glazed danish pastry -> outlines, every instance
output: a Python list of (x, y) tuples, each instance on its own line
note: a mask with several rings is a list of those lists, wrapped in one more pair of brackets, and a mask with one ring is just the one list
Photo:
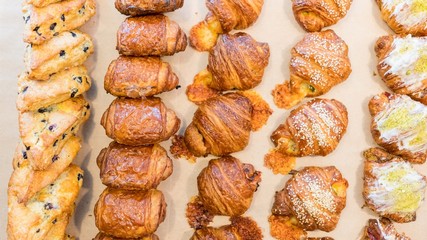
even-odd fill
[(369, 219), (368, 224), (365, 229), (364, 234), (364, 235), (361, 240), (379, 240), (384, 239), (405, 240), (412, 240), (403, 233), (403, 234), (398, 233), (393, 224), (389, 219), (385, 218), (381, 218), (379, 219)]
[(184, 3), (184, 0), (126, 0), (116, 0), (115, 5), (116, 9), (121, 13), (125, 15), (135, 16), (151, 14), (155, 13), (159, 13), (170, 12), (182, 7)]

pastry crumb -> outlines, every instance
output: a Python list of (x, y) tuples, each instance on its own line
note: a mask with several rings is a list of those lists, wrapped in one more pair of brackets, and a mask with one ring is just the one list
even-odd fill
[(295, 240), (306, 239), (307, 235), (307, 232), (301, 228), (300, 228), (293, 223), (292, 224), (292, 219), (288, 216), (283, 216), (271, 215), (268, 220), (270, 225), (270, 233), (275, 239), (282, 240)]
[(214, 217), (214, 215), (209, 212), (205, 207), (199, 196), (193, 196), (190, 201), (187, 205), (186, 214), (187, 220), (191, 228), (198, 229), (202, 229), (200, 228), (206, 227), (211, 223)]
[(170, 148), (170, 151), (172, 155), (173, 155), (175, 159), (184, 158), (188, 160), (189, 162), (194, 163), (196, 162), (196, 157), (190, 152), (185, 144), (184, 139), (184, 137), (180, 135), (175, 135), (172, 139), (172, 144)]
[(199, 104), (208, 99), (214, 97), (219, 96), (220, 92), (209, 87), (208, 85), (212, 78), (212, 74), (206, 69), (198, 73), (194, 78), (194, 82), (190, 85), (187, 88), (186, 92), (188, 99), (192, 102), (196, 104)]
[(259, 130), (261, 127), (265, 125), (273, 111), (265, 100), (258, 94), (254, 91), (247, 91), (239, 92), (239, 93), (250, 100), (253, 108), (253, 110), (251, 122), (252, 126), (252, 130), (255, 131)]
[(264, 160), (264, 166), (272, 170), (274, 174), (282, 174), (284, 175), (289, 173), (295, 166), (296, 162), (296, 158), (294, 157), (286, 156), (274, 150), (265, 155)]

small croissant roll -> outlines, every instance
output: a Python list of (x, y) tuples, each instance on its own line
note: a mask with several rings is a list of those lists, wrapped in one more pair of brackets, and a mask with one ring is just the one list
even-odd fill
[(160, 223), (164, 221), (166, 214), (166, 203), (163, 195), (160, 191), (153, 189), (146, 191), (128, 191), (119, 189), (107, 188), (100, 196), (98, 201), (95, 206), (94, 212), (95, 216), (95, 223), (97, 227), (102, 233), (120, 238), (140, 238), (153, 233), (156, 231)]
[(172, 55), (178, 52), (185, 50), (187, 45), (187, 39), (185, 34), (178, 24), (167, 17), (163, 15), (150, 15), (148, 16), (127, 18), (121, 25), (117, 33), (117, 47), (116, 47), (120, 54), (136, 56), (151, 56), (149, 55), (159, 56)]
[(125, 15), (135, 16), (151, 14), (158, 13), (171, 12), (182, 7), (184, 3), (184, 0), (154, 0), (156, 1), (150, 0), (116, 0), (115, 5), (116, 9), (121, 13)]
[(146, 145), (158, 143), (166, 140), (176, 133), (180, 125), (180, 120), (176, 115), (174, 111), (167, 108), (161, 100), (160, 98), (152, 97), (154, 98), (140, 99), (131, 99), (119, 98), (115, 99), (104, 113), (101, 120), (101, 124), (107, 133), (105, 134), (119, 143), (132, 146)]
[(125, 146), (112, 141), (108, 148), (104, 148), (100, 153), (97, 159), (97, 164), (100, 169), (100, 177), (103, 184), (115, 188), (130, 190), (148, 190), (157, 187), (160, 183), (162, 181), (166, 179), (172, 174), (173, 168), (172, 160), (168, 156), (166, 150), (159, 145), (156, 144), (151, 146)]
[(159, 240), (159, 237), (157, 235), (153, 234), (139, 238), (120, 238), (112, 236), (110, 236), (100, 232), (96, 236), (93, 240)]
[(120, 97), (138, 98), (152, 96), (167, 91), (169, 91), (177, 87), (179, 80), (177, 76), (173, 72), (170, 65), (168, 63), (164, 62), (158, 57), (142, 57), (120, 56), (119, 58), (111, 62), (104, 79), (104, 87), (107, 92), (115, 96)]

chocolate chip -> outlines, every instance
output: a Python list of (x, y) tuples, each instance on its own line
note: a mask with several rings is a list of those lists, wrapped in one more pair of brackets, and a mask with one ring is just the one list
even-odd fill
[(38, 26), (34, 28), (33, 31), (35, 31), (40, 37), (41, 35), (42, 34), (38, 32), (38, 31), (40, 27)]
[(52, 183), (51, 182), (50, 187), (53, 187), (55, 185)]
[(71, 91), (71, 96), (70, 94), (71, 98), (74, 98), (78, 92), (78, 89), (77, 88), (73, 88)]
[(53, 143), (53, 147), (57, 147), (56, 146), (58, 142), (58, 140), (55, 140), (54, 145)]
[(71, 130), (71, 132), (73, 132), (75, 128), (76, 127), (72, 127)]
[(53, 209), (53, 204), (51, 203), (47, 203), (44, 205), (44, 209), (46, 210), (50, 210)]
[(28, 23), (29, 19), (30, 21), (30, 16), (29, 14), (26, 18), (24, 15), (24, 18), (25, 24)]
[(77, 178), (77, 179), (79, 182), (82, 178), (83, 180), (83, 175), (80, 173), (78, 173)]
[(53, 31), (57, 25), (56, 21), (54, 24), (53, 22), (50, 26), (50, 30), (52, 30)]
[(30, 146), (26, 146), (26, 149), (27, 151), (30, 150), (31, 147)]
[(61, 20), (64, 21), (65, 21), (65, 15), (63, 13), (61, 16)]
[(48, 121), (44, 119), (41, 120), (42, 123), (46, 123)]
[(73, 32), (70, 32), (72, 36), (72, 37), (76, 37), (78, 35)]
[(55, 218), (52, 222), (52, 224), (56, 224), (57, 223), (57, 219)]
[(54, 36), (58, 36), (59, 34), (60, 33), (56, 32), (52, 35)]
[(88, 103), (85, 107), (87, 107), (85, 108), (89, 110), (91, 108), (89, 104)]
[(48, 129), (49, 131), (53, 131), (56, 127), (56, 124), (53, 124), (49, 126)]
[(39, 233), (40, 231), (40, 229), (38, 229), (37, 228), (36, 233)]
[(82, 82), (82, 77), (80, 76), (76, 77), (74, 77), (73, 80), (77, 81), (80, 85)]
[(60, 58), (61, 57), (65, 56), (65, 50), (61, 50), (59, 56), (60, 54)]
[(28, 89), (30, 87), (26, 86), (22, 89), (22, 93), (25, 93)]
[(26, 151), (22, 151), (22, 155), (24, 159), (28, 159), (27, 152)]
[(83, 14), (85, 9), (85, 6), (81, 6), (83, 7), (78, 11), (79, 14)]
[(62, 140), (64, 140), (67, 135), (65, 132), (63, 135), (62, 133)]
[(83, 49), (84, 52), (86, 53), (89, 48), (90, 47), (85, 46)]
[(181, 87), (181, 85), (178, 85), (174, 88), (176, 89), (180, 89)]
[(17, 164), (18, 169), (19, 167), (20, 169), (20, 165), (21, 165), (19, 161)]
[(40, 113), (51, 112), (52, 110), (52, 108), (39, 108), (38, 111)]
[(59, 157), (57, 156), (59, 155), (54, 155), (52, 158), (52, 162), (53, 162), (57, 161)]

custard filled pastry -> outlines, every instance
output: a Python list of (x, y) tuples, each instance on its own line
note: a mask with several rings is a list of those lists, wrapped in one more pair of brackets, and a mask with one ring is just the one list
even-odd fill
[[(209, 53), (208, 64), (207, 69), (195, 76), (194, 83), (187, 88), (187, 95), (189, 100), (197, 103), (205, 100), (211, 96), (204, 92), (214, 92), (219, 94), (219, 91), (234, 90), (247, 90), (255, 87), (261, 82), (265, 69), (268, 65), (270, 53), (268, 44), (264, 43), (258, 42), (249, 35), (245, 33), (238, 33), (234, 34), (225, 34), (220, 36), (218, 41), (214, 48)], [(205, 87), (213, 90), (200, 91)]]
[(33, 44), (41, 44), (46, 41), (63, 32), (72, 30), (78, 28), (87, 22), (95, 13), (96, 4), (94, 0), (65, 0), (40, 8), (36, 7), (33, 5), (25, 3), (23, 5), (23, 16), (25, 24), (24, 37), (25, 42)]
[(163, 195), (160, 191), (153, 189), (146, 191), (128, 191), (119, 189), (107, 188), (100, 196), (94, 210), (95, 216), (95, 222), (98, 229), (103, 233), (109, 235), (113, 235), (118, 238), (141, 238), (156, 231), (160, 223), (164, 221), (166, 213), (166, 203)]
[(96, 236), (93, 240), (159, 240), (159, 237), (157, 235), (153, 234), (139, 238), (119, 238), (112, 236), (110, 236), (100, 232)]
[(423, 202), (427, 183), (426, 177), (417, 172), (410, 163), (399, 157), (390, 154), (379, 148), (372, 148), (364, 152), (365, 161), (364, 172), (364, 183), (363, 196), (368, 207), (377, 213), (382, 217), (386, 217), (394, 221), (401, 223), (415, 221), (416, 217), (416, 210), (420, 207)]
[(261, 12), (265, 0), (212, 0), (210, 1), (205, 1), (206, 5), (209, 10), (209, 12), (205, 18), (205, 20), (199, 23), (192, 28), (190, 32), (190, 45), (199, 51), (210, 51), (213, 46), (215, 46), (219, 34), (228, 32), (234, 29), (245, 29), (252, 25), (258, 18)]
[(348, 185), (347, 180), (343, 178), (339, 170), (332, 166), (328, 167), (306, 167), (299, 171), (294, 173), (291, 179), (288, 180), (283, 189), (275, 194), (275, 199), (272, 210), (272, 215), (283, 216), (287, 216), (294, 219), (295, 225), (309, 231), (317, 229), (328, 232), (334, 230), (339, 220), (341, 212), (346, 207), (346, 192)]
[(379, 219), (369, 219), (368, 224), (365, 228), (364, 234), (362, 238), (362, 240), (381, 240), (385, 239), (402, 240), (412, 240), (403, 233), (403, 234), (398, 233), (393, 224), (389, 219), (385, 218), (381, 218)]
[(104, 113), (101, 120), (101, 124), (104, 128), (107, 135), (118, 143), (133, 146), (147, 145), (161, 142), (168, 139), (177, 132), (180, 126), (180, 120), (176, 115), (174, 111), (167, 108), (161, 100), (160, 98), (152, 97), (154, 98), (140, 99), (133, 99), (119, 98), (115, 99)]
[(178, 85), (179, 79), (173, 72), (170, 65), (166, 62), (164, 62), (158, 57), (141, 57), (121, 56), (110, 64), (104, 79), (104, 87), (107, 92), (115, 96), (120, 97), (138, 98), (151, 96), (175, 89)]
[(295, 18), (299, 25), (309, 32), (318, 32), (322, 30), (322, 28), (330, 26), (335, 24), (345, 16), (350, 7), (352, 0), (292, 0), (292, 7)]
[(184, 3), (184, 0), (154, 0), (156, 1), (150, 0), (116, 0), (115, 5), (116, 9), (121, 13), (125, 15), (136, 16), (157, 13), (171, 12), (177, 9), (182, 7)]
[(93, 43), (90, 36), (77, 30), (66, 32), (64, 32), (54, 37), (48, 41), (40, 45), (35, 45), (31, 44), (27, 45), (24, 59), (29, 79), (36, 80), (48, 80), (53, 75), (65, 69), (82, 65), (86, 60), (94, 51)]
[(378, 72), (382, 79), (387, 85), (391, 89), (396, 93), (408, 95), (413, 99), (422, 102), (423, 104), (427, 104), (427, 49), (425, 46), (427, 43), (427, 37), (413, 37), (409, 35), (404, 37), (390, 35), (379, 38), (375, 45), (375, 49), (378, 60), (378, 64), (377, 66)]
[(427, 156), (427, 106), (412, 99), (405, 95), (393, 94), (385, 92), (373, 97), (369, 103), (369, 109), (372, 117), (371, 126), (371, 132), (375, 142), (392, 154), (398, 155), (413, 163), (425, 163)]
[(97, 164), (100, 169), (100, 177), (103, 184), (110, 187), (131, 190), (148, 190), (157, 187), (160, 183), (162, 181), (166, 179), (172, 174), (173, 168), (172, 160), (169, 158), (165, 149), (157, 144), (149, 146), (132, 146), (122, 145), (112, 141), (109, 146), (101, 151), (97, 159)]
[(17, 146), (16, 154), (21, 154), (24, 159), (28, 159), (31, 165), (34, 170), (44, 170), (57, 160), (58, 156), (66, 141), (77, 132), (81, 124), (87, 120), (90, 114), (89, 105), (83, 97), (79, 97), (70, 99), (66, 101), (46, 107), (38, 109), (37, 111), (21, 112), (19, 115), (19, 120), (20, 136), (23, 142)]
[(427, 5), (425, 1), (421, 0), (396, 0), (392, 1), (386, 0), (376, 0), (381, 12), (383, 19), (393, 31), (399, 34), (409, 34), (417, 36), (423, 36), (427, 35)]
[(351, 72), (351, 66), (348, 54), (348, 47), (344, 41), (331, 30), (326, 31), (306, 34), (304, 38), (291, 50), (290, 71), (290, 80), (282, 84), (276, 86), (272, 93), (276, 105), (281, 108), (285, 108), (289, 109), (297, 104), (305, 97), (314, 97), (322, 95), (328, 92), (331, 88), (347, 79)]
[(124, 55), (141, 56), (151, 56), (149, 55), (159, 56), (172, 55), (178, 52), (185, 50), (187, 45), (187, 38), (184, 32), (177, 23), (171, 20), (167, 16), (161, 15), (150, 15), (148, 16), (127, 18), (121, 25), (117, 33), (117, 47), (116, 47), (120, 54)]

